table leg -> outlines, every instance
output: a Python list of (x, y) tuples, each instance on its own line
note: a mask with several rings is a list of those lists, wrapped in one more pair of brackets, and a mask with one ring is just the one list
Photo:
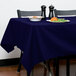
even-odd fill
[[(52, 73), (50, 67), (50, 60), (46, 61), (43, 63), (47, 66), (45, 67), (48, 71), (48, 76), (52, 76)], [(46, 69), (45, 71), (47, 72)]]
[(44, 67), (44, 75), (42, 76), (46, 76), (47, 74), (47, 69), (48, 68)]
[(27, 76), (31, 76), (28, 74), (27, 72)]
[(20, 62), (17, 70), (17, 72), (20, 72), (21, 68), (21, 64)]
[(31, 72), (31, 74), (28, 74), (27, 72), (27, 76), (34, 76), (34, 68)]
[(44, 70), (44, 75), (42, 76), (46, 76), (47, 74), (47, 70), (46, 61), (43, 62)]
[(31, 76), (34, 76), (34, 69), (32, 69)]
[(48, 62), (47, 68), (48, 66), (48, 76), (52, 76), (52, 73), (50, 67), (50, 59)]
[(18, 72), (20, 72), (21, 68), (21, 59), (23, 54), (22, 50), (21, 52), (19, 64), (17, 71)]
[(53, 67), (56, 69), (54, 69), (55, 71), (55, 76), (59, 76), (59, 59), (57, 57), (55, 60), (54, 58), (54, 63)]
[(67, 58), (66, 63), (66, 76), (70, 76), (70, 60), (71, 59)]

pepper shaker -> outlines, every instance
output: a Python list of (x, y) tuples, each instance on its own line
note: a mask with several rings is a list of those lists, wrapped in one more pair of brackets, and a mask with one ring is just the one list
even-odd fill
[(54, 6), (52, 5), (50, 6), (49, 7), (49, 18), (55, 17)]
[(41, 16), (43, 16), (43, 18), (46, 18), (46, 7), (47, 6), (43, 5), (41, 7)]

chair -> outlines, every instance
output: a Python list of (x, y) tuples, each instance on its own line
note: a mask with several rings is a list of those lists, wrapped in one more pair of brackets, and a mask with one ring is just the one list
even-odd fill
[[(76, 10), (59, 10), (55, 9), (55, 16), (58, 17), (71, 17), (76, 16)], [(68, 57), (66, 59), (66, 75), (69, 76), (70, 76), (70, 61), (68, 61), (72, 58)], [(57, 76), (59, 76), (58, 74)], [(59, 63), (59, 62), (58, 61), (58, 63)], [(57, 68), (58, 68), (58, 67), (57, 66)]]
[[(41, 11), (25, 11), (17, 10), (17, 12), (18, 18), (22, 18), (24, 15), (24, 17), (27, 16), (41, 16)], [(21, 66), (21, 62), (19, 62), (19, 66), (18, 67), (17, 72), (20, 72)], [(23, 52), (21, 50), (20, 60), (21, 60)]]
[(18, 18), (22, 18), (24, 16), (41, 16), (41, 11), (25, 11), (17, 10)]
[(55, 15), (56, 17), (61, 16), (76, 16), (76, 10), (59, 10), (55, 9)]

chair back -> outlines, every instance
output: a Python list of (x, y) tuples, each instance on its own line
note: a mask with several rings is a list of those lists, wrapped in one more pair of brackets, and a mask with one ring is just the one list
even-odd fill
[(56, 10), (55, 8), (55, 15), (56, 17), (61, 16), (76, 16), (76, 10)]
[(41, 11), (25, 11), (17, 10), (18, 18), (22, 18), (22, 16), (41, 16)]

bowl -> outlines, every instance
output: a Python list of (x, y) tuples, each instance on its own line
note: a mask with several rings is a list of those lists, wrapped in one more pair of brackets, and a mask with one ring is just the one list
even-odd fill
[(28, 19), (29, 17), (30, 21), (42, 21), (40, 20), (44, 17), (40, 16), (29, 16)]

